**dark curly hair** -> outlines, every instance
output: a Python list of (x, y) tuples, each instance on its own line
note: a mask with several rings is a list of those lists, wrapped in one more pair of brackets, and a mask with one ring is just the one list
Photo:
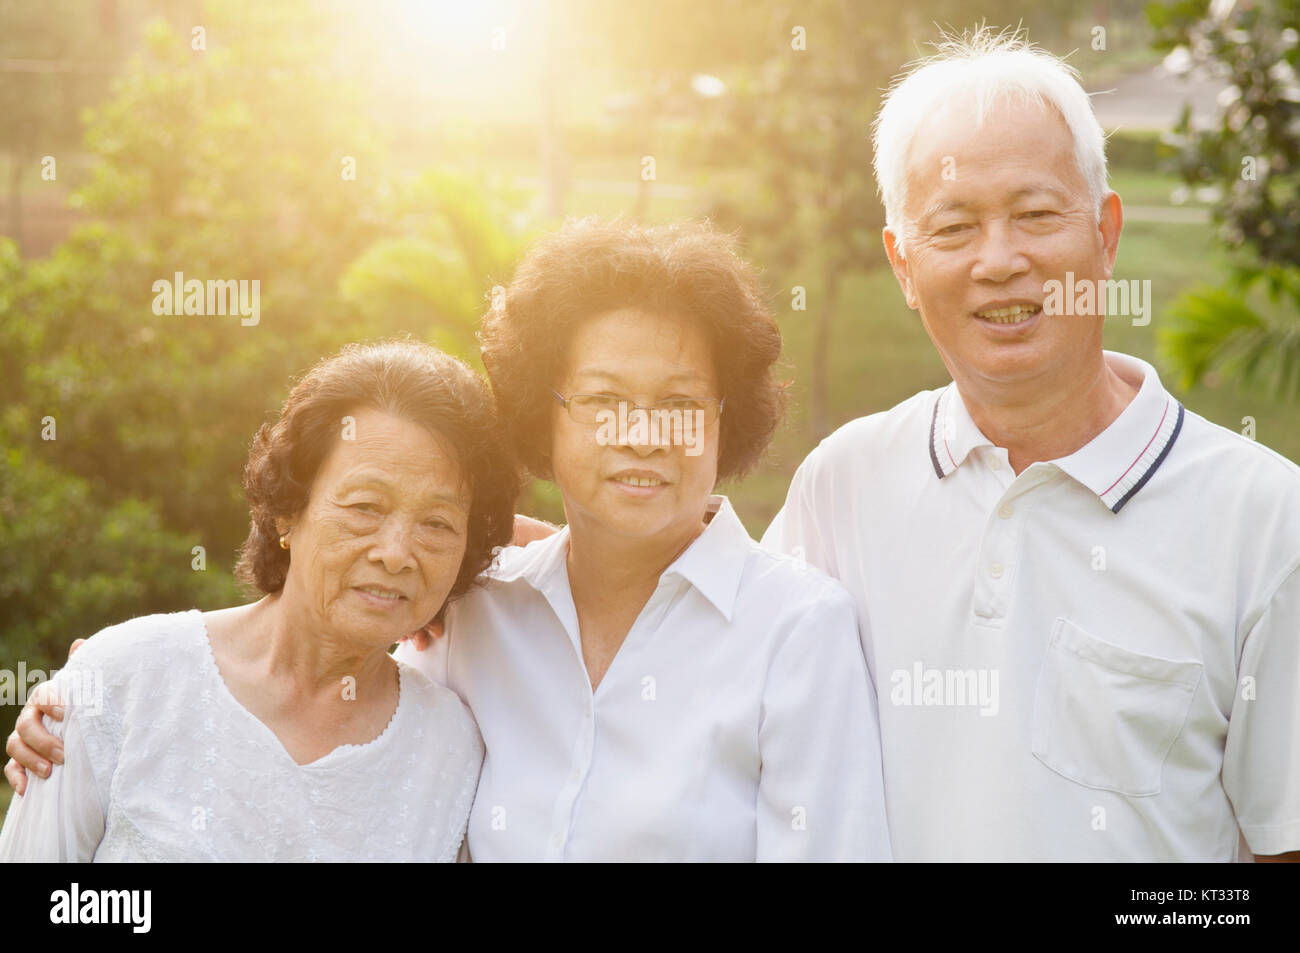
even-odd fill
[(242, 481), (251, 512), (251, 526), (236, 567), (237, 580), (265, 594), (283, 589), (291, 554), (278, 546), (277, 518), (293, 518), (305, 508), (313, 481), (338, 436), (341, 418), (363, 407), (375, 408), (426, 428), (451, 446), (472, 494), (466, 551), (450, 598), (466, 593), (491, 561), (494, 548), (510, 543), (514, 510), (520, 487), (518, 468), (498, 422), (487, 383), (467, 365), (431, 346), (405, 339), (369, 344), (349, 344), (337, 355), (319, 362), (293, 387), (277, 419), (262, 426), (254, 438)]
[(567, 351), (575, 330), (584, 321), (615, 310), (632, 307), (654, 314), (678, 316), (706, 328), (725, 406), (721, 419), (718, 479), (740, 476), (758, 463), (785, 411), (786, 393), (771, 373), (783, 346), (778, 325), (761, 292), (754, 269), (736, 253), (733, 239), (704, 223), (679, 223), (652, 227), (585, 220), (571, 222), (529, 250), (503, 294), (496, 294), (479, 334), (484, 362), (504, 421), (521, 462), (538, 478), (551, 479), (550, 417), (555, 406), (551, 391), (566, 369)]

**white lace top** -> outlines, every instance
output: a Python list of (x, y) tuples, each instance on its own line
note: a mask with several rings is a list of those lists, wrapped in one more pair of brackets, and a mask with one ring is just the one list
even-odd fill
[(141, 617), (107, 629), (90, 639), (57, 676), (68, 704), (64, 722), (46, 721), (64, 739), (65, 761), (47, 780), (30, 775), (26, 795), (14, 798), (0, 836), (0, 861), (453, 861), (461, 845), (482, 762), (484, 749), (473, 717), (454, 693), (400, 662), (399, 701), (390, 723), (376, 739), (363, 745), (342, 745), (311, 764), (297, 765), (271, 730), (234, 699), (217, 669), (200, 611)]

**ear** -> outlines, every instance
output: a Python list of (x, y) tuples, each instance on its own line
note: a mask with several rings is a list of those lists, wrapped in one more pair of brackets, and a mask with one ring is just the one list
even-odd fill
[(887, 227), (882, 230), (882, 240), (893, 271), (903, 293), (907, 304), (909, 308), (916, 310), (918, 306), (910, 274), (910, 267), (908, 262), (904, 257), (900, 248), (897, 237), (891, 229)]
[(1104, 264), (1104, 277), (1109, 280), (1113, 273), (1123, 221), (1122, 203), (1118, 194), (1112, 191), (1104, 199), (1100, 210), (1098, 226), (1103, 246)]

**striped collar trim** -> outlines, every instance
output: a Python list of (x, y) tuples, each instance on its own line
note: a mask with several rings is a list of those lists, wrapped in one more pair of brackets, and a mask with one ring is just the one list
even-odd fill
[[(1128, 380), (1142, 379), (1138, 393), (1115, 421), (1089, 443), (1071, 455), (1049, 462), (1095, 493), (1112, 512), (1117, 513), (1151, 480), (1170, 452), (1182, 428), (1185, 416), (1185, 408), (1164, 389), (1152, 365), (1127, 355), (1106, 351), (1103, 358)], [(930, 460), (939, 480), (954, 472), (976, 447), (993, 445), (974, 424), (954, 383), (940, 391), (935, 400), (930, 429)]]
[(932, 465), (938, 478), (942, 479), (957, 469), (965, 460), (971, 451), (981, 446), (993, 446), (992, 442), (981, 432), (967, 411), (954, 382), (941, 390), (935, 400), (930, 429), (930, 456)]

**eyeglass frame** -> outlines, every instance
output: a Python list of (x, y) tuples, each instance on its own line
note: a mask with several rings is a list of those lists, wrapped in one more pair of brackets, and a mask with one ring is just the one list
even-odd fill
[[(595, 423), (599, 421), (579, 421), (573, 417), (570, 405), (575, 398), (582, 397), (602, 397), (607, 395), (580, 393), (566, 397), (555, 390), (551, 389), (552, 394), (568, 415), (576, 423)], [(659, 406), (663, 401), (645, 405), (636, 404), (626, 398), (618, 397), (619, 402), (628, 404), (629, 415), (632, 410), (671, 412)], [(716, 422), (722, 415), (725, 405), (726, 397), (722, 398), (685, 398), (685, 399), (711, 402), (716, 400), (718, 407), (717, 415), (710, 423)], [(669, 400), (684, 399), (682, 398), (669, 398)]]

